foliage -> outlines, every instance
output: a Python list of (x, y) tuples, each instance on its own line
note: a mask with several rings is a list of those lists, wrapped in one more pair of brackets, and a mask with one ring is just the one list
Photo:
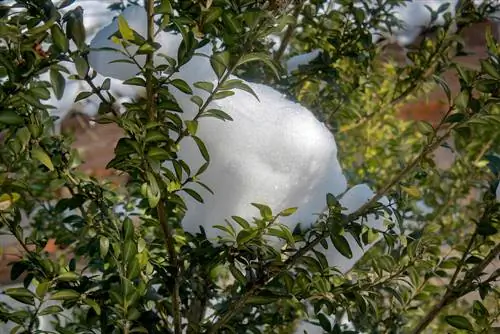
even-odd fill
[[(500, 254), (499, 233), (500, 205), (494, 198), (500, 170), (498, 127), (499, 122), (500, 48), (488, 33), (489, 58), (482, 60), (480, 69), (471, 69), (456, 63), (451, 53), (460, 41), (449, 29), (455, 19), (464, 27), (482, 19), (481, 14), (464, 7), (443, 27), (437, 29), (435, 40), (425, 39), (409, 54), (412, 64), (403, 66), (381, 59), (382, 47), (372, 44), (368, 28), (395, 23), (381, 8), (399, 1), (378, 1), (380, 9), (369, 13), (344, 0), (340, 10), (321, 12), (322, 1), (303, 2), (236, 0), (191, 1), (147, 0), (149, 13), (153, 5), (162, 29), (180, 31), (184, 39), (178, 59), (154, 68), (151, 58), (157, 48), (152, 35), (140, 36), (122, 19), (116, 41), (137, 45), (147, 59), (140, 76), (127, 83), (143, 87), (147, 94), (121, 114), (115, 110), (107, 84), (93, 85), (95, 74), (89, 67), (82, 12), (78, 8), (62, 15), (61, 10), (72, 1), (64, 1), (58, 7), (48, 0), (18, 0), (0, 7), (0, 137), (0, 227), (14, 236), (27, 253), (11, 267), (11, 278), (23, 280), (24, 287), (4, 290), (5, 294), (27, 307), (12, 311), (8, 305), (0, 305), (0, 319), (18, 324), (12, 333), (42, 333), (37, 324), (39, 315), (52, 315), (56, 333), (161, 333), (290, 332), (306, 313), (328, 333), (350, 332), (329, 318), (346, 313), (358, 330), (373, 333), (405, 333), (461, 331), (483, 333), (493, 331), (500, 312), (497, 282), (500, 272), (489, 270)], [(221, 221), (224, 238), (218, 244), (210, 243), (202, 233), (191, 235), (182, 231), (182, 217), (186, 209), (181, 192), (201, 200), (190, 187), (205, 170), (194, 171), (177, 157), (178, 143), (186, 137), (196, 138), (199, 117), (230, 118), (223, 110), (206, 110), (210, 100), (230, 96), (233, 89), (249, 89), (241, 84), (228, 85), (229, 73), (271, 85), (310, 108), (335, 133), (342, 162), (351, 183), (368, 182), (377, 189), (377, 196), (366, 205), (349, 215), (342, 214), (336, 198), (325, 198), (328, 209), (309, 232), (271, 226), (294, 211), (273, 212), (266, 205), (258, 205), (261, 216), (250, 222), (235, 216), (233, 224), (242, 228), (238, 233)], [(115, 123), (125, 131), (109, 166), (130, 175), (130, 182), (119, 189), (78, 172), (79, 159), (68, 138), (52, 132), (54, 118), (50, 106), (45, 105), (51, 87), (59, 98), (65, 90), (62, 61), (74, 62), (77, 70), (70, 79), (87, 81), (94, 89), (78, 98), (96, 95), (102, 100), (96, 122)], [(168, 89), (192, 90), (187, 83), (170, 78), (181, 65), (189, 62), (197, 48), (218, 38), (221, 42), (211, 61), (219, 80), (215, 87), (199, 84), (210, 93), (207, 99), (193, 97), (200, 109), (192, 120), (184, 121), (177, 114), (182, 111)], [(436, 83), (449, 94), (450, 108), (439, 124), (401, 122), (396, 115), (400, 105), (429, 90)], [(352, 255), (343, 233), (350, 233), (365, 245), (380, 233), (384, 238), (346, 275), (328, 267), (324, 254), (310, 250), (330, 237), (338, 251), (347, 257)], [(280, 64), (285, 48), (272, 53), (267, 36), (280, 33), (293, 54), (320, 48), (322, 56), (292, 74), (284, 75)], [(429, 157), (432, 152), (452, 139), (457, 158), (449, 170), (439, 170)], [(360, 217), (387, 212), (397, 218), (387, 231), (373, 231), (358, 224)], [(452, 94), (438, 75), (451, 68), (460, 76), (461, 90)], [(55, 260), (42, 250), (50, 237), (67, 250)], [(375, 203), (385, 194), (398, 206), (382, 207)], [(277, 250), (266, 241), (271, 237), (282, 239), (286, 247)], [(416, 207), (421, 199), (434, 211), (424, 216)], [(202, 156), (209, 165), (210, 156), (201, 140), (196, 141)], [(49, 71), (50, 82), (40, 81), (39, 75)], [(56, 196), (64, 188), (70, 193), (66, 199)], [(393, 233), (396, 226), (405, 231), (403, 235)], [(463, 298), (471, 292), (479, 293), (472, 298)], [(114, 209), (121, 204), (125, 214)], [(123, 9), (123, 3), (112, 8)]]

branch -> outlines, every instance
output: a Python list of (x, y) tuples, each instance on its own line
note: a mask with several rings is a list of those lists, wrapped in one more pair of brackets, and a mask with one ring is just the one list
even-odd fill
[(179, 272), (177, 255), (175, 250), (173, 234), (168, 222), (168, 218), (165, 209), (164, 202), (160, 200), (157, 209), (158, 217), (164, 236), (164, 240), (167, 247), (168, 254), (173, 268), (174, 285), (172, 295), (172, 304), (174, 323), (174, 334), (182, 334), (181, 319), (181, 302), (180, 298), (179, 289), (180, 283), (178, 275)]
[(277, 63), (278, 62), (280, 61), (290, 41), (294, 31), (297, 25), (298, 17), (302, 8), (302, 3), (298, 4), (294, 11), (292, 15), (294, 17), (295, 21), (294, 23), (289, 24), (285, 32), (279, 48), (277, 52), (274, 55), (274, 59)]
[[(153, 69), (154, 65), (153, 62), (154, 52), (149, 52), (146, 56), (145, 70), (146, 88), (147, 101), (146, 104), (146, 110), (148, 111), (149, 117), (152, 120), (156, 118), (156, 113), (154, 99), (155, 94), (153, 84)], [(146, 2), (147, 20), (147, 41), (151, 46), (154, 42), (154, 0), (149, 0)]]

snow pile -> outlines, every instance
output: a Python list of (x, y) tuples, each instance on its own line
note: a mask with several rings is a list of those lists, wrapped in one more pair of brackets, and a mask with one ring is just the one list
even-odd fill
[[(213, 196), (201, 187), (195, 188), (206, 201), (201, 205), (186, 195), (188, 211), (183, 221), (184, 230), (197, 233), (200, 225), (204, 227), (209, 238), (215, 238), (221, 232), (211, 227), (235, 215), (249, 219), (258, 215), (258, 211), (249, 203), (266, 203), (276, 212), (291, 207), (300, 207), (296, 214), (283, 222), (293, 227), (298, 221), (308, 224), (314, 222), (314, 214), (322, 212), (325, 206), (325, 198), (327, 191), (339, 196), (346, 188), (346, 181), (337, 159), (337, 149), (333, 136), (309, 111), (298, 104), (290, 101), (270, 87), (246, 82), (259, 97), (260, 102), (247, 92), (236, 91), (234, 96), (213, 102), (209, 107), (226, 111), (233, 119), (232, 123), (210, 118), (200, 119), (198, 136), (205, 142), (211, 157), (211, 164), (201, 178), (217, 195)], [(121, 55), (108, 51), (97, 51), (89, 53), (90, 64), (101, 74), (121, 79), (125, 79), (138, 73), (138, 67), (124, 63), (108, 63)], [(176, 76), (191, 84), (198, 81), (217, 82), (207, 57), (195, 56), (188, 64), (182, 67)], [(146, 15), (142, 7), (131, 7), (122, 13), (130, 26), (140, 34), (145, 34)], [(180, 157), (195, 169), (203, 163), (197, 148), (190, 138), (181, 142)], [(175, 57), (181, 37), (171, 33), (160, 33), (158, 37), (163, 47), (159, 52)], [(189, 100), (190, 96), (172, 88), (173, 94), (185, 112), (181, 116), (187, 119), (193, 118), (197, 110), (196, 105)], [(106, 38), (117, 30), (118, 23), (114, 22), (96, 35), (90, 47), (116, 46)], [(193, 93), (205, 99), (209, 94), (193, 87)], [(196, 52), (211, 55), (210, 46), (206, 46)], [(145, 59), (137, 58), (138, 63), (143, 63)]]

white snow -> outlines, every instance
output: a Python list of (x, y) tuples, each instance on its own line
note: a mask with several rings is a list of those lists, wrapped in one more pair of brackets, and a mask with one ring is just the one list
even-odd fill
[[(214, 197), (201, 187), (193, 187), (205, 198), (205, 203), (201, 204), (186, 196), (188, 211), (183, 221), (184, 230), (197, 233), (200, 225), (204, 227), (209, 238), (215, 238), (221, 232), (211, 227), (234, 215), (250, 219), (259, 213), (250, 203), (254, 202), (267, 204), (276, 212), (291, 207), (300, 207), (296, 214), (283, 222), (293, 226), (299, 221), (310, 224), (315, 220), (313, 214), (321, 212), (325, 206), (325, 198), (327, 191), (337, 195), (346, 189), (346, 181), (337, 159), (337, 149), (333, 136), (309, 111), (298, 104), (290, 101), (272, 88), (262, 85), (246, 82), (259, 97), (260, 102), (247, 92), (237, 91), (234, 96), (213, 102), (209, 107), (223, 110), (233, 118), (232, 123), (210, 118), (200, 118), (198, 135), (205, 143), (212, 159), (208, 170), (199, 178), (216, 193)], [(103, 75), (124, 79), (137, 73), (138, 69), (128, 64), (107, 64), (118, 55), (109, 51), (90, 52), (89, 58), (92, 66)], [(195, 56), (189, 63), (181, 68), (177, 76), (190, 84), (199, 81), (215, 82), (216, 77), (211, 68), (207, 57)], [(181, 141), (180, 157), (195, 169), (203, 163), (197, 148), (191, 139)], [(130, 26), (140, 33), (145, 32), (145, 13), (142, 7), (127, 9), (123, 14)], [(189, 100), (190, 96), (172, 88), (173, 94), (185, 112), (181, 116), (190, 120), (195, 114), (198, 108)], [(161, 44), (167, 46), (158, 51), (174, 57), (181, 37), (170, 33), (160, 33)], [(96, 35), (91, 45), (93, 48), (111, 45), (105, 38), (117, 30), (115, 22)], [(206, 46), (197, 52), (211, 55), (210, 46)], [(194, 93), (204, 98), (209, 95), (205, 92), (195, 88)]]
[(289, 75), (290, 74), (299, 68), (299, 66), (308, 64), (312, 61), (318, 57), (321, 52), (321, 50), (320, 49), (316, 49), (312, 51), (311, 52), (294, 56), (287, 60), (286, 65), (286, 67)]

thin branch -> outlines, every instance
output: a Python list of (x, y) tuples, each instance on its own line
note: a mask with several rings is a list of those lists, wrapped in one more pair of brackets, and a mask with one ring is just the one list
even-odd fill
[(164, 204), (164, 203), (161, 199), (157, 207), (158, 218), (163, 232), (164, 238), (168, 253), (173, 269), (174, 284), (173, 288), (172, 297), (172, 304), (174, 323), (174, 334), (182, 334), (181, 319), (181, 302), (180, 298), (179, 289), (180, 283), (178, 275), (179, 271), (177, 255), (175, 250), (173, 234), (168, 222), (168, 219)]
[[(146, 88), (147, 99), (146, 106), (146, 110), (148, 111), (149, 117), (151, 120), (156, 118), (156, 111), (154, 98), (153, 75), (153, 68), (154, 66), (153, 61), (154, 53), (150, 51), (146, 56), (145, 70)], [(154, 0), (149, 0), (146, 2), (147, 20), (147, 39), (148, 43), (152, 45), (154, 42)]]
[(298, 17), (302, 9), (303, 4), (301, 3), (296, 6), (296, 7), (292, 15), (294, 17), (295, 21), (294, 23), (289, 24), (285, 32), (279, 48), (274, 55), (274, 60), (279, 63), (285, 51), (289, 44), (297, 25)]

